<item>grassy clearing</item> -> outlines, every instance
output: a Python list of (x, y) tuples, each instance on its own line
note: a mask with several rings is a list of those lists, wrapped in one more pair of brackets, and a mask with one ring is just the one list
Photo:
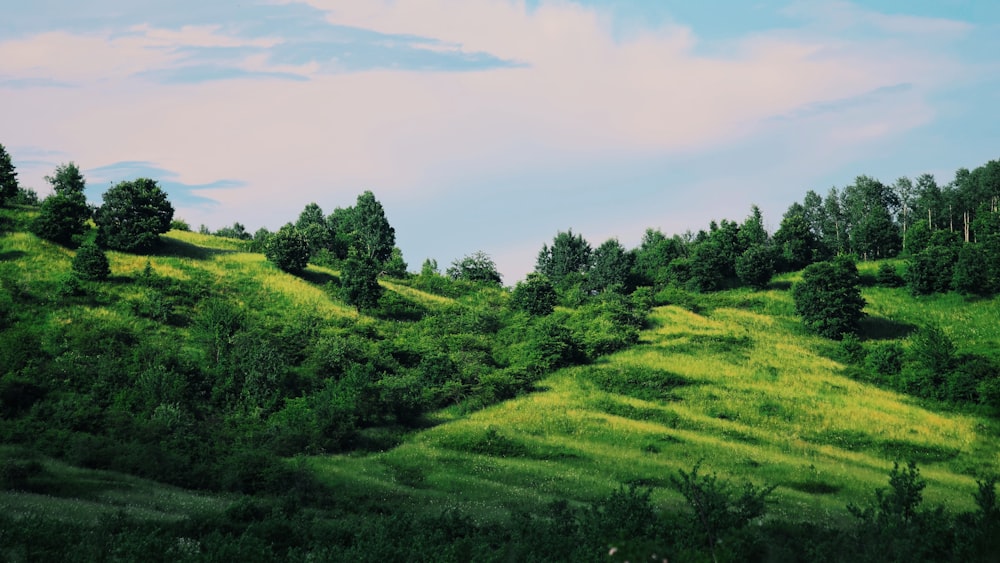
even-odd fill
[[(398, 495), (419, 511), (457, 505), (488, 521), (514, 508), (561, 498), (584, 503), (607, 494), (624, 482), (653, 487), (653, 499), (667, 507), (682, 501), (669, 485), (669, 477), (703, 459), (703, 468), (735, 481), (778, 485), (772, 512), (775, 516), (837, 524), (849, 520), (845, 505), (866, 502), (875, 488), (884, 487), (893, 460), (916, 460), (929, 483), (924, 496), (929, 504), (943, 503), (955, 510), (971, 509), (976, 477), (1000, 465), (1000, 445), (995, 438), (999, 425), (971, 415), (930, 410), (911, 398), (856, 382), (841, 375), (843, 366), (829, 358), (830, 342), (801, 332), (786, 291), (774, 289), (757, 293), (742, 291), (716, 296), (704, 315), (674, 306), (656, 309), (639, 345), (587, 367), (564, 370), (539, 383), (543, 390), (422, 431), (395, 449), (366, 457), (326, 457), (312, 460), (319, 473), (373, 495)], [(982, 335), (975, 345), (994, 341), (996, 308), (965, 306), (946, 297), (931, 303), (911, 299), (903, 290), (866, 289), (870, 310), (912, 323), (920, 313), (949, 320), (948, 309), (959, 306), (955, 320), (946, 324), (958, 342), (965, 331)]]

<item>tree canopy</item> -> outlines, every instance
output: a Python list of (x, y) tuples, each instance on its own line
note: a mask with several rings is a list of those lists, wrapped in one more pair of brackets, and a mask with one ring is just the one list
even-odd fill
[(481, 283), (498, 286), (502, 285), (502, 276), (497, 270), (495, 263), (489, 255), (482, 251), (478, 251), (459, 259), (456, 259), (446, 271), (447, 275), (453, 279)]
[(95, 214), (95, 222), (98, 228), (97, 244), (109, 249), (135, 253), (149, 251), (159, 243), (159, 235), (169, 230), (173, 216), (174, 210), (165, 193), (153, 179), (139, 178), (134, 180), (120, 182), (103, 194), (103, 204)]
[(75, 238), (86, 232), (87, 222), (91, 215), (91, 211), (86, 201), (85, 191), (85, 181), (76, 165), (72, 162), (57, 167), (53, 176), (47, 176), (46, 180), (53, 186), (53, 193), (43, 200), (39, 213), (33, 221), (32, 230), (37, 236), (65, 246), (70, 245)]
[(840, 256), (831, 261), (820, 262), (809, 265), (803, 272), (803, 279), (792, 288), (796, 311), (803, 317), (804, 324), (817, 333), (828, 338), (839, 339), (845, 334), (856, 332), (859, 323), (864, 316), (863, 309), (866, 303), (860, 292), (860, 279), (854, 260), (847, 256)]

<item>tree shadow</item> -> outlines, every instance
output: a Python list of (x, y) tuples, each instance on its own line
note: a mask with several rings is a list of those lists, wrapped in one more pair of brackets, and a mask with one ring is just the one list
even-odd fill
[(299, 278), (310, 283), (320, 286), (325, 286), (329, 284), (340, 285), (340, 278), (337, 276), (326, 272), (315, 270), (304, 270), (297, 274)]
[(887, 340), (905, 338), (915, 331), (917, 327), (911, 324), (876, 316), (867, 316), (859, 323), (859, 335), (865, 340)]
[(773, 290), (782, 291), (789, 290), (792, 286), (792, 282), (788, 281), (773, 281), (768, 284), (768, 288)]
[(0, 252), (0, 262), (7, 261), (14, 261), (26, 256), (25, 252), (18, 250), (14, 250), (10, 251)]
[(208, 260), (220, 255), (236, 253), (238, 251), (226, 249), (208, 248), (182, 241), (170, 238), (161, 238), (160, 243), (152, 250), (151, 255), (162, 257), (168, 257), (185, 258), (197, 260)]

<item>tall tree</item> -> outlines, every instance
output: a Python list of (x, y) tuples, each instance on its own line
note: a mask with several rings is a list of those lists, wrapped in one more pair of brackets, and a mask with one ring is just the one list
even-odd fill
[(544, 275), (557, 287), (568, 285), (581, 281), (590, 264), (592, 250), (588, 242), (580, 235), (574, 235), (571, 228), (568, 232), (558, 232), (551, 247), (544, 245), (537, 257), (535, 271)]
[(312, 257), (316, 255), (323, 250), (330, 250), (333, 245), (333, 234), (320, 206), (314, 202), (308, 204), (300, 214), (295, 226), (299, 232), (303, 234), (309, 245)]
[(944, 219), (946, 215), (946, 207), (943, 194), (933, 175), (929, 174), (923, 174), (916, 179), (915, 194), (914, 214), (926, 219), (931, 230), (947, 228), (947, 224)]
[(894, 213), (899, 207), (899, 200), (891, 189), (876, 179), (863, 175), (857, 177), (854, 184), (845, 188), (845, 198), (850, 225), (849, 235), (852, 251), (866, 260), (896, 256), (901, 246), (901, 238), (892, 217)]
[(786, 213), (778, 230), (774, 235), (773, 240), (780, 263), (780, 271), (792, 271), (800, 269), (813, 262), (816, 258), (818, 247), (818, 242), (800, 210), (801, 206), (794, 203), (791, 209)]
[(16, 171), (11, 160), (10, 156), (2, 144), (0, 144), (0, 207), (5, 205), (18, 194), (19, 188)]
[(154, 180), (146, 178), (140, 178), (135, 180), (120, 182), (103, 194), (103, 204), (95, 213), (95, 222), (98, 227), (97, 243), (106, 248), (128, 252), (144, 252), (153, 248), (159, 241), (159, 235), (169, 230), (174, 210), (167, 197)]
[(768, 234), (765, 228), (762, 214), (758, 206), (755, 204), (751, 206), (751, 211), (742, 224), (739, 229), (738, 236), (742, 247), (744, 251), (755, 245), (766, 245), (768, 242)]
[(53, 193), (43, 200), (39, 213), (32, 222), (32, 231), (40, 237), (65, 246), (73, 243), (75, 238), (86, 232), (91, 211), (86, 201), (85, 191), (85, 181), (76, 165), (71, 162), (69, 164), (61, 165), (56, 168), (54, 175), (44, 178), (53, 186)]
[(668, 239), (660, 230), (650, 229), (646, 230), (639, 247), (635, 250), (633, 273), (639, 285), (652, 285), (661, 286), (667, 284), (670, 278), (668, 266), (673, 260), (682, 256), (685, 252), (684, 243), (678, 235)]
[(829, 255), (834, 255), (848, 252), (849, 243), (848, 238), (847, 220), (842, 201), (842, 196), (836, 187), (831, 187), (824, 201), (824, 215), (825, 221), (822, 228), (821, 242), (827, 248)]
[(915, 202), (916, 194), (916, 188), (913, 183), (909, 178), (904, 176), (899, 178), (893, 186), (893, 190), (899, 202), (899, 217), (902, 227), (902, 249), (905, 253), (907, 245), (907, 231), (909, 224), (913, 221), (909, 218)]
[(626, 291), (630, 291), (629, 280), (634, 258), (616, 239), (612, 238), (604, 242), (591, 254), (591, 265), (586, 277), (586, 289), (595, 292), (601, 292), (609, 288), (618, 287)]
[(382, 204), (375, 197), (371, 191), (366, 191), (358, 197), (352, 213), (352, 247), (356, 248), (358, 255), (377, 264), (379, 268), (390, 258), (395, 244), (395, 231), (386, 218)]

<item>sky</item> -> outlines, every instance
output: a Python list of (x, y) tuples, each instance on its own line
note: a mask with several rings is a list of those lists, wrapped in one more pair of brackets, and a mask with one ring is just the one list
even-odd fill
[(315, 201), (326, 212), (353, 205), (359, 193), (370, 189), (383, 206), (411, 272), (431, 257), (442, 267), (480, 249), (493, 257), (508, 286), (532, 271), (540, 247), (570, 228), (596, 247), (610, 237), (635, 248), (648, 227), (670, 235), (705, 228), (712, 219), (742, 221), (757, 204), (773, 233), (787, 207), (812, 189), (823, 195), (865, 173), (887, 183), (928, 172), (946, 184), (960, 167), (975, 168), (1000, 154), (1000, 3), (975, 0), (875, 0), (867, 2), (779, 0), (199, 0), (0, 0), (0, 142), (11, 156), (22, 184), (46, 196), (55, 166), (72, 161), (83, 171), (93, 204), (115, 182), (152, 177), (166, 190), (179, 218), (214, 230), (240, 222), (252, 232), (262, 226), (274, 231)]

